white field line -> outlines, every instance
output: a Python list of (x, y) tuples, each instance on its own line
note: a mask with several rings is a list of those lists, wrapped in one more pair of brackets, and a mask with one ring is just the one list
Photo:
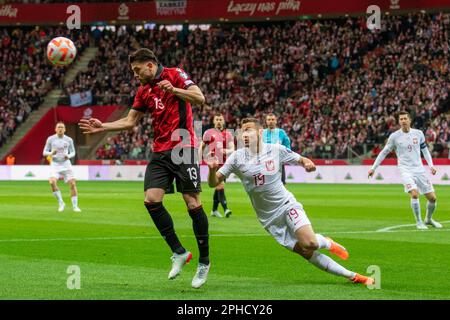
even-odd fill
[[(34, 238), (0, 239), (0, 243), (17, 242), (35, 242), (58, 241), (81, 241), (114, 240), (140, 240), (161, 239), (161, 236), (128, 236), (106, 237), (91, 237), (69, 238)], [(319, 233), (328, 235), (337, 234), (367, 234), (390, 233), (407, 233), (439, 231), (440, 232), (448, 232), (450, 229), (446, 229), (412, 230), (401, 230), (391, 231), (394, 227), (415, 226), (415, 224), (409, 225), (402, 225), (390, 227), (373, 231), (374, 230), (358, 231), (345, 231), (323, 232)], [(229, 234), (210, 234), (210, 237), (263, 237), (270, 236), (269, 234), (231, 233)], [(182, 235), (181, 238), (193, 238), (195, 235)], [(441, 222), (442, 223), (446, 223), (450, 222), (450, 220)]]
[[(389, 231), (397, 229), (401, 228), (406, 227), (416, 226), (416, 224), (405, 224), (403, 225), (397, 225), (384, 228), (376, 230), (378, 231), (376, 232), (391, 232)], [(442, 221), (439, 223), (443, 224), (448, 223), (450, 222), (450, 220), (445, 220), (447, 221)]]

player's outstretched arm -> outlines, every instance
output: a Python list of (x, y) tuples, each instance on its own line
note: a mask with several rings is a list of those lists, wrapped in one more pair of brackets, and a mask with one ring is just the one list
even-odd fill
[(437, 171), (434, 167), (432, 157), (427, 146), (425, 142), (423, 142), (420, 146), (422, 153), (429, 167), (432, 174), (434, 175), (438, 172)]
[(101, 132), (106, 131), (113, 131), (126, 130), (136, 126), (142, 117), (144, 113), (131, 109), (126, 117), (113, 122), (102, 123), (101, 121), (95, 118), (85, 119), (81, 119), (79, 123), (79, 127), (83, 132), (85, 134), (92, 134)]
[(299, 165), (305, 168), (306, 172), (312, 172), (316, 170), (316, 167), (312, 160), (311, 160), (307, 158), (302, 156), (298, 161)]
[(186, 89), (183, 89), (175, 87), (167, 80), (162, 81), (157, 84), (162, 90), (170, 92), (185, 101), (187, 101), (193, 104), (200, 105), (204, 104), (205, 98), (199, 87), (195, 85), (192, 85)]
[(222, 173), (218, 172), (219, 163), (217, 157), (210, 154), (209, 154), (206, 160), (209, 169), (208, 178), (208, 183), (209, 187), (213, 188), (220, 184), (220, 183), (224, 181), (225, 177)]
[(374, 175), (375, 171), (377, 168), (381, 163), (390, 153), (394, 148), (394, 140), (391, 135), (388, 139), (387, 143), (380, 153), (378, 155), (372, 167), (368, 172), (368, 178), (372, 177)]

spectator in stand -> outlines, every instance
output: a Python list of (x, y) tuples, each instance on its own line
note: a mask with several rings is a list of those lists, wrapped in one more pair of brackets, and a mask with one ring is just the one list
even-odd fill
[[(118, 27), (116, 32), (109, 30), (95, 31), (99, 49), (98, 57), (90, 63), (88, 71), (78, 75), (74, 82), (64, 89), (67, 94), (92, 89), (98, 104), (118, 103), (128, 105), (131, 97), (135, 95), (131, 71), (126, 73), (126, 55), (140, 43), (156, 52), (164, 65), (178, 65), (191, 71), (191, 76), (202, 89), (209, 105), (215, 105), (214, 109), (204, 106), (193, 106), (193, 117), (206, 125), (212, 123), (211, 115), (216, 112), (223, 113), (230, 128), (236, 128), (241, 118), (250, 115), (262, 120), (264, 114), (273, 112), (282, 115), (277, 125), (285, 130), (292, 139), (292, 149), (311, 157), (346, 158), (354, 153), (369, 155), (376, 144), (382, 144), (398, 126), (392, 114), (401, 110), (409, 110), (414, 120), (413, 126), (430, 133), (433, 140), (433, 156), (440, 156), (448, 150), (448, 121), (441, 107), (450, 97), (450, 54), (449, 45), (450, 15), (446, 13), (425, 14), (411, 13), (403, 16), (386, 16), (380, 31), (372, 32), (367, 30), (363, 18), (355, 18), (264, 23), (226, 24), (211, 27), (207, 32), (199, 29), (185, 33), (169, 32), (166, 28), (139, 31), (129, 26)], [(126, 141), (137, 143), (145, 150), (150, 138), (145, 125), (140, 125), (131, 132), (117, 135)], [(150, 124), (151, 120), (145, 116), (141, 122)], [(129, 152), (119, 153), (125, 157)]]

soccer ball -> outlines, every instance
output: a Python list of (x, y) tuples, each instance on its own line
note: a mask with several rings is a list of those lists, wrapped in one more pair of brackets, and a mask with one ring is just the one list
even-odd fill
[(73, 42), (69, 39), (64, 37), (56, 37), (49, 42), (47, 46), (47, 56), (51, 63), (57, 66), (64, 66), (72, 63), (76, 56), (77, 51), (75, 46)]

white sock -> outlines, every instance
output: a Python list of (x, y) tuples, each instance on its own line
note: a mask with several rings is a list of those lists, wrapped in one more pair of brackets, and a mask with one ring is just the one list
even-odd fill
[(78, 197), (76, 196), (72, 196), (71, 201), (72, 199), (72, 202), (73, 208), (77, 208), (78, 206)]
[(429, 221), (432, 219), (432, 216), (435, 210), (436, 206), (436, 202), (432, 202), (428, 201), (427, 203), (426, 216), (426, 220)]
[(350, 271), (346, 269), (342, 266), (326, 255), (318, 252), (314, 251), (313, 255), (308, 261), (315, 266), (320, 269), (332, 274), (350, 279), (352, 279), (355, 275), (355, 273)]
[(414, 215), (416, 219), (416, 222), (422, 222), (421, 213), (421, 211), (419, 199), (415, 199), (411, 198), (411, 205)]
[(53, 192), (53, 194), (57, 199), (60, 205), (61, 204), (63, 203), (62, 195), (60, 191), (60, 190)]
[(331, 241), (320, 234), (316, 234), (316, 237), (319, 245), (319, 249), (325, 249), (329, 250), (331, 246)]

